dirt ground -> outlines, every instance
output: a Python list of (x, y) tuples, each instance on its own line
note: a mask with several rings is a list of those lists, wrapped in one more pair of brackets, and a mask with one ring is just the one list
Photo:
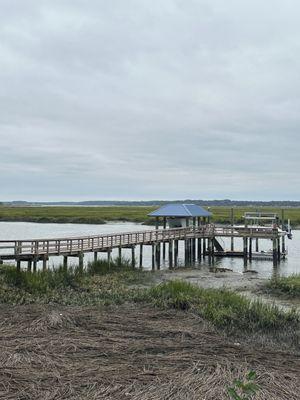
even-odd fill
[(244, 341), (233, 338), (227, 338), (210, 327), (198, 317), (189, 312), (163, 311), (139, 305), (127, 305), (111, 308), (68, 307), (27, 305), (27, 306), (0, 306), (0, 398), (5, 400), (16, 399), (41, 399), (45, 400), (62, 399), (117, 399), (150, 400), (173, 399), (177, 400), (222, 399), (229, 399), (226, 388), (238, 377), (243, 377), (250, 370), (255, 370), (260, 388), (255, 398), (260, 400), (285, 399), (300, 399), (300, 359), (294, 352), (281, 350), (273, 346), (258, 344), (250, 338)]

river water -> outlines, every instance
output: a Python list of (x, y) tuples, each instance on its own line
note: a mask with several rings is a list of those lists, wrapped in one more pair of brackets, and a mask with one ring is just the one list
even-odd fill
[[(18, 222), (0, 222), (0, 240), (5, 240), (53, 238), (57, 237), (61, 238), (66, 237), (115, 233), (133, 231), (150, 230), (155, 229), (151, 226), (147, 226), (136, 223), (122, 222), (107, 223), (102, 225), (82, 224), (49, 224)], [(300, 273), (300, 231), (297, 230), (293, 232), (293, 240), (286, 239), (288, 252), (288, 256), (286, 260), (281, 262), (275, 272), (281, 275), (288, 275)], [(258, 276), (263, 277), (271, 277), (274, 273), (272, 261), (260, 260), (254, 260), (247, 267), (258, 272)], [(215, 260), (216, 266), (224, 268), (229, 268), (236, 272), (244, 272), (243, 259), (239, 258), (220, 258)], [(145, 269), (151, 269), (151, 246), (144, 246), (144, 260), (143, 265)], [(260, 243), (260, 250), (266, 251), (271, 249), (272, 244), (270, 240), (262, 240)], [(183, 245), (179, 243), (179, 265), (184, 265), (184, 252)], [(49, 263), (50, 266), (56, 266), (62, 263), (62, 257), (51, 257)], [(235, 239), (235, 250), (242, 250), (242, 239)], [(220, 241), (228, 250), (230, 246), (230, 238)], [(131, 258), (131, 249), (123, 249), (123, 256)], [(93, 254), (85, 254), (85, 263), (93, 259)], [(203, 261), (196, 266), (206, 268), (208, 261)], [(168, 268), (168, 261), (165, 264), (163, 262), (161, 268)], [(79, 260), (70, 258), (71, 263), (75, 263)], [(99, 253), (99, 257), (106, 257), (105, 253)], [(117, 250), (114, 250), (112, 255), (117, 257)], [(137, 246), (136, 256), (138, 261), (139, 254)]]

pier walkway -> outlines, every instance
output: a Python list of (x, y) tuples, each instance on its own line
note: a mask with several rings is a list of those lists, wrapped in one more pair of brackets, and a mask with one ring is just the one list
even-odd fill
[(79, 257), (79, 263), (81, 266), (84, 253), (94, 253), (96, 261), (98, 252), (108, 252), (108, 259), (113, 248), (118, 248), (121, 256), (121, 248), (131, 248), (133, 258), (135, 246), (140, 245), (140, 266), (142, 261), (142, 250), (144, 245), (151, 245), (153, 250), (152, 265), (159, 267), (160, 261), (160, 245), (163, 244), (163, 255), (165, 258), (165, 244), (168, 243), (169, 247), (169, 261), (170, 267), (176, 264), (176, 259), (178, 252), (178, 241), (183, 240), (185, 244), (185, 254), (186, 260), (195, 258), (197, 252), (198, 258), (202, 255), (214, 256), (214, 240), (218, 237), (239, 237), (244, 239), (244, 251), (243, 253), (245, 258), (251, 257), (252, 247), (252, 239), (269, 239), (273, 240), (273, 247), (274, 263), (279, 260), (277, 253), (280, 253), (280, 235), (277, 229), (268, 228), (262, 229), (245, 228), (242, 232), (231, 226), (217, 227), (211, 223), (206, 225), (194, 226), (186, 228), (160, 229), (89, 236), (62, 238), (30, 239), (31, 240), (0, 240), (0, 261), (2, 264), (4, 260), (15, 260), (19, 269), (21, 261), (27, 261), (30, 267), (33, 261), (35, 268), (38, 261), (43, 261), (43, 268), (46, 268), (46, 262), (53, 256), (64, 256), (64, 264), (67, 265), (67, 257)]

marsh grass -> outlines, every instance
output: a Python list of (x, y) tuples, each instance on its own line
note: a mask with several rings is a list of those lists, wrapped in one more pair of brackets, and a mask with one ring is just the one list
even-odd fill
[(45, 293), (50, 290), (54, 289), (75, 288), (79, 284), (82, 274), (81, 270), (77, 267), (66, 269), (61, 266), (56, 269), (44, 271), (38, 271), (34, 273), (23, 270), (19, 271), (13, 267), (9, 267), (2, 269), (1, 273), (3, 280), (8, 286), (24, 290), (30, 293)]
[(87, 269), (82, 271), (77, 267), (67, 270), (62, 267), (53, 270), (33, 272), (25, 271), (18, 271), (11, 267), (2, 267), (0, 275), (0, 302), (11, 304), (27, 304), (25, 303), (76, 305), (116, 305), (126, 303), (139, 303), (151, 305), (163, 309), (175, 309), (188, 311), (196, 314), (218, 327), (230, 332), (239, 331), (255, 332), (260, 331), (272, 331), (278, 329), (297, 326), (299, 322), (299, 315), (293, 310), (284, 312), (274, 305), (267, 305), (258, 301), (251, 301), (240, 295), (231, 291), (223, 289), (204, 289), (186, 282), (177, 280), (154, 285), (155, 280), (153, 272), (133, 269), (128, 260), (121, 260), (115, 259), (108, 265), (107, 261), (100, 260), (89, 264)]
[(140, 301), (143, 297), (142, 292), (144, 291), (130, 285), (141, 285), (150, 284), (153, 279), (152, 273), (140, 270), (133, 270), (129, 261), (125, 259), (120, 260), (116, 259), (112, 259), (109, 266), (107, 261), (99, 260), (93, 263), (90, 263), (86, 269), (82, 270), (75, 266), (72, 268), (65, 269), (62, 266), (52, 270), (32, 272), (26, 270), (22, 271), (17, 271), (14, 267), (8, 266), (1, 266), (0, 273), (0, 303), (13, 304), (21, 304), (34, 303), (45, 304), (54, 303), (68, 305), (99, 305), (120, 304), (129, 301)]
[(130, 206), (78, 207), (79, 206), (35, 207), (16, 207), (2, 206), (0, 210), (0, 220), (5, 221), (23, 221), (43, 223), (77, 223), (98, 224), (102, 224), (108, 221), (120, 221), (143, 222), (147, 218), (147, 214), (154, 210), (156, 207)]
[(290, 296), (288, 297), (300, 298), (300, 274), (297, 274), (286, 277), (275, 277), (270, 280), (267, 284), (266, 286), (268, 290), (275, 294), (280, 294)]
[[(41, 207), (17, 207), (1, 206), (0, 211), (0, 221), (23, 221), (45, 223), (75, 223), (102, 224), (108, 221), (122, 221), (141, 222), (145, 224), (152, 224), (156, 223), (153, 219), (148, 217), (149, 213), (157, 208), (153, 206), (102, 206), (90, 207), (68, 206), (59, 206), (53, 207), (49, 206)], [(235, 222), (239, 223), (243, 221), (243, 214), (248, 211), (274, 212), (281, 216), (281, 208), (264, 207), (234, 207)], [(214, 206), (209, 209), (213, 214), (212, 222), (221, 223), (230, 223), (230, 219), (231, 207), (221, 206)], [(293, 225), (300, 225), (300, 208), (287, 208), (285, 211), (285, 220), (290, 219)]]
[(255, 332), (256, 331), (268, 331), (298, 324), (299, 320), (299, 316), (295, 310), (284, 312), (274, 305), (268, 305), (259, 301), (251, 301), (240, 295), (231, 291), (223, 289), (204, 289), (183, 281), (171, 281), (155, 286), (149, 290), (149, 295), (153, 304), (162, 308), (173, 308), (183, 310), (191, 310), (220, 328), (225, 328), (230, 331), (238, 330)]
[(110, 263), (109, 264), (107, 260), (100, 259), (96, 261), (92, 262), (89, 263), (86, 272), (90, 275), (103, 275), (119, 271), (123, 271), (124, 269), (128, 270), (132, 269), (132, 265), (130, 261), (130, 260), (122, 257), (121, 259), (119, 258), (115, 258), (110, 261)]

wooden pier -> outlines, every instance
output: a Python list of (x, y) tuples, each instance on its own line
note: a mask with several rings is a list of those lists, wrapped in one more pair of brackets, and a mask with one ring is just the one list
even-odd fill
[[(26, 261), (28, 270), (36, 270), (38, 261), (42, 261), (43, 269), (47, 269), (47, 261), (54, 256), (63, 256), (63, 265), (67, 267), (69, 257), (77, 257), (79, 266), (83, 268), (84, 253), (94, 253), (94, 260), (97, 260), (98, 252), (106, 252), (109, 263), (113, 249), (119, 249), (119, 258), (122, 254), (122, 249), (130, 247), (132, 256), (132, 267), (136, 266), (136, 259), (135, 248), (139, 246), (139, 267), (143, 266), (143, 246), (152, 246), (152, 269), (160, 269), (161, 259), (165, 259), (167, 254), (170, 269), (177, 265), (178, 258), (179, 240), (184, 242), (185, 265), (191, 265), (197, 258), (198, 262), (203, 258), (208, 257), (209, 263), (213, 263), (216, 256), (222, 256), (221, 251), (217, 249), (218, 238), (227, 237), (231, 238), (231, 256), (243, 256), (245, 265), (253, 258), (252, 244), (253, 240), (258, 248), (258, 239), (268, 239), (272, 241), (273, 248), (272, 257), (275, 267), (285, 253), (284, 236), (275, 228), (258, 229), (247, 227), (241, 231), (237, 230), (231, 225), (223, 227), (216, 227), (213, 223), (183, 228), (160, 229), (109, 234), (94, 236), (42, 239), (20, 240), (0, 240), (0, 263), (6, 260), (12, 260), (16, 262), (17, 268), (21, 269), (21, 263)], [(233, 245), (234, 238), (243, 238), (243, 251), (238, 254), (234, 254)], [(169, 249), (166, 254), (166, 243)], [(161, 253), (161, 245), (163, 245), (163, 250)]]

